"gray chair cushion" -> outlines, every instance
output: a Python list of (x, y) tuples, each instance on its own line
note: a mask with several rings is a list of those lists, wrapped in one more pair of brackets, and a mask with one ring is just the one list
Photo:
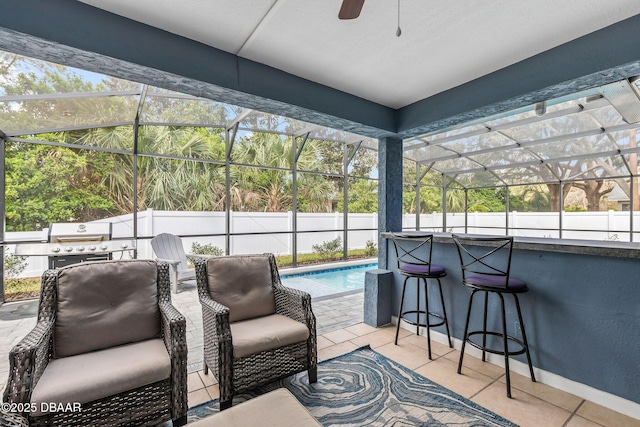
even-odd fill
[(54, 334), (54, 358), (65, 357), (134, 342), (160, 337), (160, 314), (158, 306), (157, 285), (157, 267), (155, 261), (143, 260), (127, 260), (76, 264), (60, 269), (58, 276), (58, 301)]
[(188, 426), (191, 427), (244, 427), (267, 426), (290, 427), (315, 427), (322, 426), (294, 396), (290, 391), (284, 388), (280, 388), (259, 396), (212, 416), (207, 417)]
[(278, 348), (307, 340), (309, 336), (309, 329), (305, 324), (279, 314), (274, 314), (266, 316), (235, 322), (230, 324), (232, 338), (234, 359), (244, 357), (264, 351), (272, 350)]
[(160, 338), (58, 359), (51, 360), (33, 391), (31, 402), (37, 404), (37, 411), (30, 414), (34, 416), (42, 415), (40, 403), (86, 403), (167, 379), (171, 373), (171, 362), (164, 343)]
[(255, 255), (257, 256), (219, 257), (207, 260), (207, 268), (209, 292), (212, 299), (228, 307), (230, 311), (229, 316), (231, 322), (263, 316), (275, 313), (275, 300), (272, 287), (272, 279), (269, 261), (267, 256)]

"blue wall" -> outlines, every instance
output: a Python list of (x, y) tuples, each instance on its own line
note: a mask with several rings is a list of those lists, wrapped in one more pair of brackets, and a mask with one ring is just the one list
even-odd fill
[[(637, 376), (640, 371), (640, 260), (621, 258), (514, 249), (512, 261), (512, 275), (526, 282), (531, 290), (519, 296), (533, 363), (536, 367), (640, 404), (640, 381)], [(458, 254), (453, 243), (434, 243), (433, 262), (445, 266), (448, 276), (442, 280), (444, 297), (452, 333), (458, 339), (462, 338), (470, 290), (462, 285)], [(396, 316), (404, 277), (397, 273), (395, 255), (389, 251), (389, 269), (394, 270), (393, 312)], [(512, 298), (507, 296), (507, 325), (514, 333), (517, 318)], [(476, 297), (471, 326), (481, 324), (481, 299)], [(498, 300), (490, 298), (490, 310), (498, 308)], [(405, 303), (415, 304), (415, 294), (409, 294)], [(524, 354), (515, 358), (526, 364)], [(437, 295), (434, 288), (430, 288), (430, 295)], [(444, 327), (438, 327), (438, 331), (445, 333)], [(434, 304), (435, 312), (440, 309)], [(499, 313), (495, 318), (499, 322)]]

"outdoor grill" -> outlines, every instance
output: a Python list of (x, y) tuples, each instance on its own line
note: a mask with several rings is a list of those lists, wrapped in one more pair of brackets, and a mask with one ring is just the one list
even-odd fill
[(32, 256), (48, 256), (49, 268), (57, 268), (76, 263), (91, 261), (109, 260), (113, 258), (113, 253), (135, 249), (135, 241), (112, 241), (112, 223), (52, 223), (49, 228), (47, 243), (40, 243), (16, 244), (15, 255)]

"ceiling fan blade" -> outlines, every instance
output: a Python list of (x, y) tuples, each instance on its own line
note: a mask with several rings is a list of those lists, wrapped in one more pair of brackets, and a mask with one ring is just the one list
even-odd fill
[(343, 20), (354, 19), (359, 16), (363, 6), (365, 0), (343, 0), (342, 6), (341, 6), (338, 17)]

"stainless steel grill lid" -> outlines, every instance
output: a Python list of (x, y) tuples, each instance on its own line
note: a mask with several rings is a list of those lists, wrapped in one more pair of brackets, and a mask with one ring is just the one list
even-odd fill
[(48, 242), (53, 243), (80, 242), (94, 242), (111, 240), (112, 227), (112, 223), (52, 223), (49, 228)]

